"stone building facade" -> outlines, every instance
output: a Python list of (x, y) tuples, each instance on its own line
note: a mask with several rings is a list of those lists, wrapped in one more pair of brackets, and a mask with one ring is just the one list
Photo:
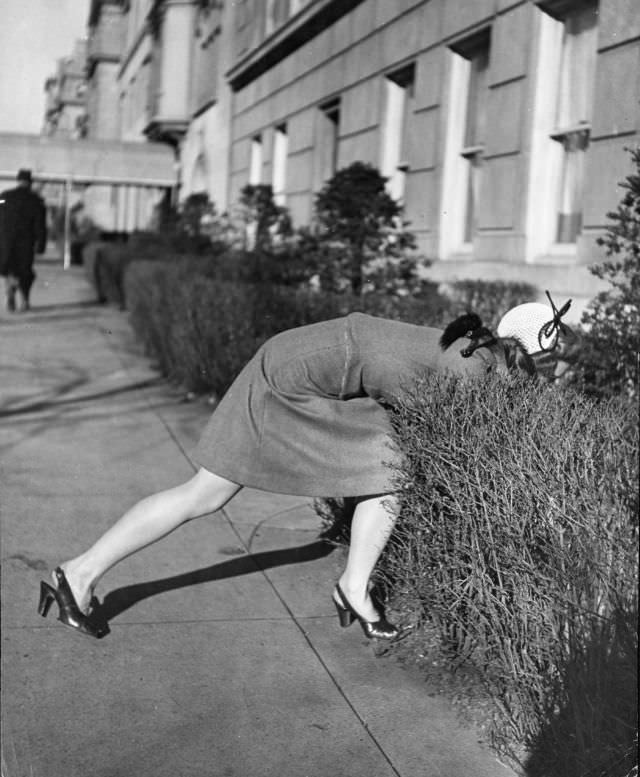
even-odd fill
[(570, 289), (589, 282), (583, 267), (600, 257), (596, 241), (620, 195), (617, 185), (630, 171), (625, 147), (637, 144), (640, 136), (640, 6), (632, 0), (383, 0), (317, 0), (310, 2), (244, 0), (236, 4), (234, 63), (227, 77), (234, 92), (231, 143), (230, 195), (232, 200), (247, 181), (271, 183), (299, 224), (311, 217), (314, 192), (335, 169), (360, 159), (376, 166), (388, 177), (390, 192), (402, 202), (423, 254), (438, 261), (433, 273), (439, 277), (508, 277), (539, 281), (545, 276)]
[(120, 128), (118, 98), (118, 77), (123, 46), (123, 25), (121, 4), (113, 0), (109, 2), (92, 2), (88, 24), (87, 67), (88, 99), (88, 137), (101, 140), (120, 140)]
[[(157, 68), (155, 37), (148, 19), (152, 6), (152, 0), (92, 0), (88, 22), (88, 138), (116, 141), (126, 144), (146, 143), (149, 139), (145, 131), (152, 115), (152, 74)], [(166, 192), (163, 188), (137, 185), (133, 183), (115, 186), (92, 186), (86, 195), (88, 209), (99, 224), (113, 231), (126, 233), (151, 227)]]
[(435, 278), (477, 277), (527, 280), (571, 293), (592, 293), (594, 280), (585, 267), (601, 257), (596, 241), (620, 195), (618, 184), (630, 169), (627, 148), (640, 139), (640, 6), (633, 0), (234, 0), (93, 0), (89, 22), (89, 125), (91, 134), (108, 131), (123, 140), (158, 139), (174, 147), (182, 197), (206, 191), (221, 212), (233, 205), (245, 183), (270, 183), (298, 226), (311, 220), (314, 194), (335, 171), (359, 159), (377, 166), (388, 179), (389, 192), (402, 202), (422, 253), (435, 262), (429, 271)]
[(87, 44), (85, 40), (77, 40), (72, 55), (58, 60), (55, 74), (49, 77), (45, 83), (45, 113), (42, 134), (49, 137), (76, 139), (86, 136), (87, 102), (86, 55)]

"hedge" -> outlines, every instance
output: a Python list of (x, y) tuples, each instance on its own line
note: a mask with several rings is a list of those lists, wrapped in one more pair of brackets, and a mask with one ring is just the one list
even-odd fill
[[(623, 776), (636, 764), (634, 744), (637, 730), (638, 420), (636, 407), (617, 399), (598, 403), (576, 392), (493, 376), (474, 383), (446, 378), (421, 378), (399, 403), (393, 418), (397, 443), (405, 453), (405, 465), (397, 478), (403, 506), (396, 532), (381, 565), (381, 575), (393, 592), (395, 610), (414, 630), (412, 649), (416, 658), (426, 652), (427, 633), (437, 632), (440, 649), (452, 666), (472, 667), (482, 679), (494, 705), (493, 742), (498, 749), (517, 759), (520, 745), (529, 753), (524, 766), (528, 777), (582, 777), (588, 774)], [(324, 503), (322, 515), (344, 520), (339, 504)]]
[[(127, 305), (134, 329), (164, 374), (190, 391), (223, 394), (243, 366), (266, 338), (286, 329), (340, 316), (356, 310), (384, 317), (441, 327), (464, 309), (459, 301), (453, 303), (439, 293), (435, 284), (425, 284), (421, 295), (396, 296), (380, 292), (362, 295), (319, 293), (307, 288), (221, 280), (218, 276), (220, 264), (215, 257), (173, 257), (164, 261), (132, 260), (129, 251), (123, 255), (116, 253), (105, 259), (103, 273), (106, 278), (116, 262), (120, 268), (110, 282), (120, 290), (114, 297)], [(487, 293), (495, 300), (530, 299), (530, 289), (513, 291), (507, 284), (484, 284)]]
[(98, 301), (111, 303), (123, 310), (127, 308), (124, 279), (128, 265), (135, 261), (174, 261), (182, 257), (195, 257), (199, 254), (189, 252), (187, 242), (180, 246), (180, 251), (172, 250), (170, 239), (155, 233), (133, 233), (126, 242), (113, 242), (97, 241), (88, 243), (83, 252), (83, 261), (86, 276), (95, 289)]
[(217, 279), (211, 263), (204, 259), (183, 259), (172, 262), (135, 261), (126, 269), (124, 290), (133, 328), (164, 374), (190, 391), (223, 394), (246, 362), (267, 338), (286, 329), (343, 315), (357, 308), (377, 313), (380, 308), (388, 315), (404, 313), (406, 318), (417, 320), (428, 316), (427, 300), (398, 300), (395, 305), (374, 295), (365, 300), (344, 295), (319, 294), (309, 290), (255, 283), (236, 283)]

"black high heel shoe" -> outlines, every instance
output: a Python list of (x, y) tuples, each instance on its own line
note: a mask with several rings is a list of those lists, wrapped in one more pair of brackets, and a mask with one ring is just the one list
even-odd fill
[(335, 587), (335, 593), (339, 600), (333, 599), (338, 614), (341, 627), (347, 627), (357, 620), (362, 628), (365, 635), (369, 638), (392, 639), (398, 636), (399, 630), (396, 626), (388, 622), (384, 616), (376, 621), (368, 621), (361, 617), (352, 606), (344, 594), (338, 583)]
[(37, 612), (45, 618), (48, 614), (51, 604), (55, 601), (59, 608), (58, 620), (66, 626), (77, 630), (86, 635), (99, 639), (107, 635), (110, 631), (107, 620), (99, 614), (99, 602), (94, 596), (91, 601), (89, 614), (83, 613), (78, 606), (62, 568), (56, 568), (54, 573), (57, 580), (57, 589), (41, 580), (40, 598)]

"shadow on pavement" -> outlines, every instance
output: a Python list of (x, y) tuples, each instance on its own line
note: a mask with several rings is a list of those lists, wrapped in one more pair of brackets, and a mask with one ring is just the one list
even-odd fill
[(104, 306), (96, 299), (92, 299), (90, 300), (85, 300), (59, 303), (55, 304), (41, 305), (32, 305), (29, 312), (35, 314), (45, 313), (69, 310), (84, 309)]
[[(0, 418), (26, 414), (54, 409), (58, 407), (103, 399), (124, 394), (138, 390), (152, 387), (163, 383), (163, 378), (160, 376), (119, 387), (98, 392), (67, 398), (52, 398), (40, 400), (11, 409), (0, 409)], [(82, 382), (58, 389), (59, 393), (78, 387)]]
[(3, 315), (0, 319), (2, 326), (12, 326), (17, 327), (26, 324), (33, 325), (70, 323), (86, 319), (90, 309), (94, 309), (96, 316), (103, 308), (97, 303), (92, 303), (81, 309), (75, 305), (58, 310), (56, 306), (52, 306), (46, 312), (40, 313), (45, 308), (33, 308), (27, 312), (13, 314)]
[(100, 610), (107, 620), (111, 620), (142, 600), (161, 593), (207, 582), (249, 574), (275, 567), (312, 561), (328, 556), (336, 546), (322, 539), (302, 546), (255, 553), (176, 576), (123, 587), (110, 592), (105, 597)]

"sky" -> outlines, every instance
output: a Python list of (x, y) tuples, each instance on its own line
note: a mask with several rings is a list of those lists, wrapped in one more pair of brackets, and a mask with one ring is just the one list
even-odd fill
[(45, 100), (44, 84), (47, 77), (55, 73), (57, 59), (71, 54), (75, 40), (86, 36), (86, 26), (90, 0), (0, 0), (0, 132), (18, 132), (39, 134), (43, 124)]

